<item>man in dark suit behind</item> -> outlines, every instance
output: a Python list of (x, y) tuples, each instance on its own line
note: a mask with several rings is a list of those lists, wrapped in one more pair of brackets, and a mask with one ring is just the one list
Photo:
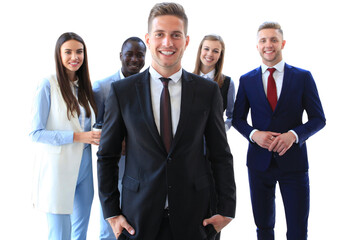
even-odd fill
[[(109, 222), (117, 238), (121, 239), (160, 240), (213, 239), (214, 235), (229, 223), (235, 215), (235, 186), (233, 168), (233, 159), (227, 142), (222, 112), (222, 100), (217, 84), (185, 71), (181, 67), (181, 59), (189, 41), (187, 34), (188, 20), (182, 6), (175, 3), (161, 3), (155, 5), (150, 13), (146, 38), (146, 43), (152, 54), (152, 66), (144, 72), (113, 83), (106, 103), (104, 123), (98, 154), (98, 174), (99, 194), (104, 216)], [(170, 98), (163, 95), (165, 99), (170, 99), (171, 112), (171, 142), (161, 138), (160, 132), (167, 125), (165, 121), (161, 121), (160, 106), (161, 92), (170, 94)], [(119, 203), (120, 194), (117, 187), (118, 167), (121, 151), (121, 142), (125, 138), (126, 144), (126, 154), (125, 171), (123, 179), (122, 202), (121, 209)], [(217, 197), (216, 210), (210, 207), (212, 199), (210, 189), (214, 185)], [(204, 136), (211, 155), (208, 161), (204, 155)], [(162, 80), (167, 82), (167, 88), (162, 84)]]
[[(279, 24), (272, 22), (266, 22), (259, 27), (257, 39), (257, 48), (262, 58), (263, 65), (241, 77), (234, 109), (233, 126), (250, 142), (247, 157), (247, 163), (249, 174), (250, 191), (254, 217), (257, 228), (257, 236), (259, 240), (274, 240), (275, 210), (275, 186), (278, 181), (283, 200), (287, 224), (287, 240), (307, 240), (307, 227), (309, 211), (309, 186), (307, 153), (305, 141), (311, 136), (325, 126), (325, 118), (315, 83), (310, 72), (287, 64), (282, 60), (282, 51), (286, 43), (283, 37), (283, 33)], [(250, 109), (251, 113), (252, 126), (246, 121)], [(302, 120), (305, 110), (309, 120), (304, 124)]]

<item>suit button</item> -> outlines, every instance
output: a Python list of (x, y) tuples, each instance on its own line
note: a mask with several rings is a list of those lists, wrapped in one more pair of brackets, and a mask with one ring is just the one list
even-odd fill
[(171, 189), (173, 187), (169, 185), (168, 188)]
[(167, 158), (167, 163), (171, 164), (170, 163), (172, 162), (172, 158), (170, 157)]

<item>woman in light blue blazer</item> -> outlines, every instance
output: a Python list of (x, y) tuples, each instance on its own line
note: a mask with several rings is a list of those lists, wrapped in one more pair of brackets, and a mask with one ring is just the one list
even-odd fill
[(87, 231), (92, 201), (94, 195), (90, 144), (99, 145), (100, 133), (91, 129), (97, 111), (90, 82), (86, 46), (81, 37), (74, 33), (68, 32), (61, 35), (57, 41), (55, 51), (56, 74), (45, 78), (38, 87), (33, 107), (33, 113), (32, 130), (30, 135), (35, 143), (35, 168), (32, 200), (35, 208), (46, 213), (48, 224), (49, 240), (86, 240)]

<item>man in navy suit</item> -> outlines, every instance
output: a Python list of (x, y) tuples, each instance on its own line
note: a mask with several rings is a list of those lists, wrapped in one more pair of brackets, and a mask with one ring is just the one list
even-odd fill
[[(241, 77), (234, 109), (233, 125), (249, 142), (247, 157), (251, 199), (255, 223), (257, 227), (257, 239), (262, 240), (274, 240), (275, 210), (275, 186), (278, 181), (285, 209), (287, 227), (287, 240), (307, 240), (307, 227), (309, 211), (309, 190), (308, 163), (306, 147), (306, 140), (325, 126), (325, 118), (315, 83), (310, 72), (287, 64), (282, 60), (282, 51), (285, 45), (282, 29), (278, 23), (266, 22), (259, 27), (257, 37), (257, 48), (262, 58), (262, 65)], [(252, 126), (246, 121), (250, 109), (251, 113)], [(302, 122), (304, 110), (308, 117), (307, 123)]]
[[(123, 239), (156, 240), (177, 240), (190, 239), (195, 240), (210, 239), (231, 221), (235, 214), (235, 186), (233, 168), (233, 158), (227, 142), (222, 112), (222, 98), (217, 84), (183, 70), (181, 66), (181, 60), (189, 41), (187, 34), (187, 17), (182, 6), (175, 3), (158, 3), (151, 9), (148, 22), (148, 32), (145, 37), (147, 45), (152, 55), (152, 64), (146, 71), (112, 83), (110, 93), (105, 106), (104, 124), (98, 154), (98, 174), (99, 194), (104, 216), (110, 223), (116, 238)], [(126, 156), (122, 195), (121, 197), (117, 187), (118, 175), (118, 163), (121, 152), (121, 143), (125, 137), (126, 144)], [(164, 105), (166, 99), (170, 99), (170, 125), (160, 119), (165, 117)], [(212, 209), (211, 188), (214, 184), (217, 196), (216, 209)], [(204, 155), (204, 136), (210, 153), (208, 160)], [(164, 138), (166, 127), (170, 127), (169, 138)], [(165, 97), (168, 92), (170, 97)]]

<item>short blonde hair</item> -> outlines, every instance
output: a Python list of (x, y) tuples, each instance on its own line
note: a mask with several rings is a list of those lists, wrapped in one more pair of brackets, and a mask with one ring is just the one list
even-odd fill
[(267, 21), (263, 23), (259, 26), (257, 33), (259, 33), (261, 30), (266, 29), (275, 29), (279, 31), (283, 38), (283, 30), (281, 29), (281, 25), (279, 23), (270, 21)]

